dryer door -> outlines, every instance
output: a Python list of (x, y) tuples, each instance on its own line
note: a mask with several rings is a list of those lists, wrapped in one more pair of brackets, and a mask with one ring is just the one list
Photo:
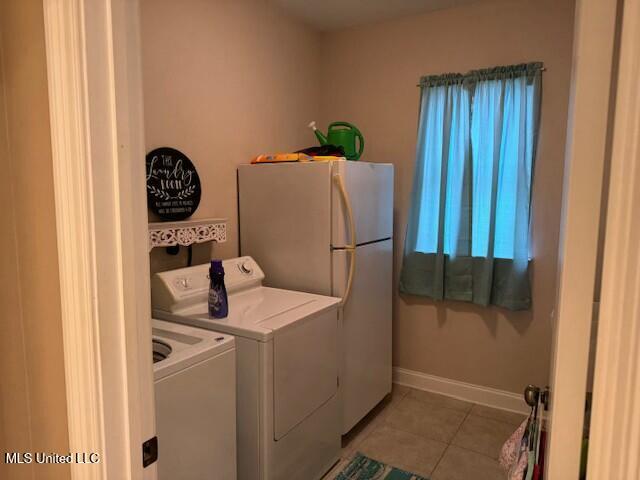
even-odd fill
[(274, 347), (274, 439), (279, 440), (337, 393), (338, 363), (338, 325), (337, 308), (305, 318), (286, 328), (275, 332)]

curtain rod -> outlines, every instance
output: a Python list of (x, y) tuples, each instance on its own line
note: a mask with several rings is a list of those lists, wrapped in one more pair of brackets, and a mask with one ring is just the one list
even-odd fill
[[(543, 67), (539, 69), (540, 72), (544, 72), (548, 69), (545, 67)], [(416, 84), (416, 87), (420, 87), (424, 86), (420, 83)]]

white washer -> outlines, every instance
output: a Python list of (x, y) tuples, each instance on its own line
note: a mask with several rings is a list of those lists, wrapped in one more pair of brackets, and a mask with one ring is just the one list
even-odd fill
[(263, 287), (264, 273), (251, 257), (242, 257), (223, 261), (229, 303), (229, 316), (223, 319), (208, 318), (207, 299), (209, 284), (207, 264), (155, 274), (152, 280), (152, 299), (155, 317), (231, 334), (236, 337), (237, 363), (237, 389), (238, 479), (243, 480), (317, 480), (339, 459), (341, 426), (338, 399), (338, 311), (339, 299), (320, 295)]
[(204, 479), (235, 480), (237, 475), (236, 460), (236, 393), (235, 382), (236, 354), (234, 337), (225, 334), (153, 319), (152, 323), (156, 414), (156, 425), (158, 441), (158, 480), (200, 480)]

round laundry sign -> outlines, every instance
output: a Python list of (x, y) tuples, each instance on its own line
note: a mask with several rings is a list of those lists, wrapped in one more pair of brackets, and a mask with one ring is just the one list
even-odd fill
[(201, 196), (201, 186), (198, 174), (193, 164), (187, 156), (175, 149), (167, 147), (162, 147), (153, 150), (146, 155), (146, 170), (148, 207), (154, 212), (163, 218), (169, 220), (182, 220), (191, 216), (196, 210), (199, 204)]

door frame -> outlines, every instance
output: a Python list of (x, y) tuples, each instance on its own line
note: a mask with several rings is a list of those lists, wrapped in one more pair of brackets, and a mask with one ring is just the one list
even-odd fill
[(640, 131), (640, 44), (640, 0), (625, 0), (622, 15), (622, 24), (610, 177), (599, 321), (587, 477), (591, 479), (605, 478), (620, 479), (638, 478), (640, 474), (640, 459), (637, 454), (640, 447), (640, 253), (637, 248), (640, 243)]
[(598, 247), (601, 219), (602, 191), (610, 134), (612, 95), (616, 85), (611, 75), (614, 69), (616, 26), (618, 0), (577, 0), (575, 13), (572, 75), (565, 158), (562, 217), (558, 272), (558, 289), (554, 322), (554, 338), (551, 379), (549, 446), (545, 478), (552, 480), (579, 479), (589, 356), (594, 299), (597, 279)]
[(69, 440), (71, 452), (96, 452), (102, 461), (94, 465), (71, 464), (71, 477), (95, 480), (118, 479), (156, 479), (156, 464), (142, 468), (142, 442), (155, 436), (155, 424), (151, 336), (147, 211), (145, 193), (143, 113), (139, 31), (139, 6), (137, 0), (43, 0), (53, 160), (58, 255), (59, 261)]

